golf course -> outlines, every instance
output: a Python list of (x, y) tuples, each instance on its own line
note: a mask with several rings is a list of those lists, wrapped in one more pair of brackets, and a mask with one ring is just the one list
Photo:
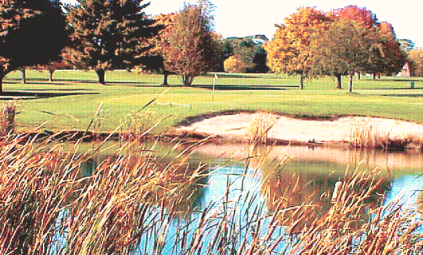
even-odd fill
[[(270, 74), (241, 74), (213, 73), (195, 78), (193, 86), (183, 86), (178, 76), (169, 76), (169, 86), (161, 86), (162, 75), (154, 74), (137, 74), (133, 72), (115, 71), (106, 73), (106, 85), (98, 85), (94, 71), (55, 71), (53, 83), (48, 81), (48, 72), (28, 71), (26, 84), (21, 83), (21, 72), (17, 71), (9, 74), (4, 80), (4, 94), (0, 97), (4, 100), (17, 100), (18, 113), (16, 117), (17, 131), (29, 131), (39, 127), (55, 132), (60, 131), (85, 131), (94, 119), (98, 124), (96, 132), (111, 132), (125, 121), (127, 126), (135, 122), (143, 128), (153, 125), (162, 120), (152, 132), (158, 134), (168, 131), (179, 124), (199, 116), (216, 115), (227, 112), (248, 111), (253, 112), (262, 111), (306, 119), (329, 119), (344, 116), (363, 116), (389, 118), (419, 123), (423, 123), (423, 79), (414, 77), (383, 77), (374, 81), (370, 76), (354, 80), (354, 92), (350, 93), (345, 89), (336, 89), (335, 80), (330, 77), (305, 81), (305, 90), (298, 90), (299, 77)], [(152, 99), (154, 102), (144, 108)]]

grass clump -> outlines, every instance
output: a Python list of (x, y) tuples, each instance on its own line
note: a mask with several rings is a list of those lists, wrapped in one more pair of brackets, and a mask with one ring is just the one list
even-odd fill
[(382, 136), (378, 124), (370, 120), (367, 120), (363, 118), (355, 118), (350, 128), (349, 135), (349, 139), (351, 146), (359, 148), (385, 148), (389, 143), (388, 136)]
[(266, 143), (268, 139), (268, 133), (269, 131), (278, 120), (279, 119), (275, 116), (268, 113), (262, 112), (256, 112), (253, 116), (250, 125), (247, 129), (246, 131), (246, 135), (248, 136), (250, 143), (254, 144), (259, 143), (266, 144)]

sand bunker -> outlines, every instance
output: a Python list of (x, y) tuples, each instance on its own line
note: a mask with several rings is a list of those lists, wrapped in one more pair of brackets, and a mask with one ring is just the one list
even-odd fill
[(224, 115), (208, 118), (192, 124), (188, 126), (182, 126), (175, 129), (178, 134), (187, 133), (202, 136), (209, 136), (213, 135), (225, 139), (247, 141), (251, 135), (251, 128), (257, 121), (257, 115), (260, 114), (261, 119), (267, 120), (267, 123), (274, 123), (267, 133), (267, 138), (277, 141), (287, 141), (295, 143), (339, 143), (350, 143), (359, 136), (365, 133), (372, 133), (376, 136), (395, 141), (400, 140), (423, 140), (423, 125), (409, 122), (390, 119), (363, 117), (344, 117), (333, 120), (307, 120), (281, 116), (267, 113), (240, 113), (231, 115)]

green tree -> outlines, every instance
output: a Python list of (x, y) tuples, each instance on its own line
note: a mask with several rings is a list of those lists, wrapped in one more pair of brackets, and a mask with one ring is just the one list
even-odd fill
[(165, 64), (166, 69), (181, 76), (182, 81), (185, 86), (190, 86), (196, 76), (203, 74), (212, 69), (215, 61), (215, 57), (218, 52), (218, 47), (211, 31), (212, 27), (212, 18), (210, 12), (209, 6), (207, 2), (201, 2), (197, 5), (186, 5), (182, 11), (177, 16), (174, 24), (168, 38), (169, 49), (164, 52)]
[(117, 68), (129, 69), (137, 65), (144, 64), (148, 64), (141, 56), (143, 52), (147, 51), (149, 48), (140, 43), (140, 40), (153, 37), (157, 34), (161, 27), (151, 25), (155, 22), (148, 18), (143, 11), (149, 4), (142, 4), (143, 0), (128, 0), (124, 1), (118, 0), (77, 0), (78, 6), (68, 6), (68, 20), (73, 30), (70, 37), (75, 54), (68, 55), (67, 61), (80, 68), (86, 69), (95, 70), (98, 76), (100, 84), (105, 84), (105, 74), (106, 70), (113, 70)]
[(298, 12), (293, 14), (285, 20), (285, 24), (279, 26), (272, 40), (265, 45), (265, 48), (267, 52), (267, 63), (269, 67), (273, 72), (278, 73), (296, 74), (300, 76), (300, 89), (304, 88), (303, 80), (310, 75), (311, 66), (310, 43), (310, 38), (317, 32), (326, 28), (332, 19), (322, 12), (309, 7), (308, 7), (298, 9)]
[(402, 49), (406, 51), (410, 51), (410, 50), (414, 49), (415, 45), (413, 41), (409, 39), (398, 39), (397, 41), (400, 45)]
[(30, 66), (47, 63), (52, 60), (58, 59), (62, 48), (68, 43), (66, 31), (66, 20), (62, 11), (62, 6), (59, 0), (39, 0), (35, 1), (19, 0), (0, 1), (0, 92), (2, 92), (2, 80), (6, 74), (12, 71), (26, 66)]
[(348, 20), (337, 20), (329, 26), (328, 30), (325, 30), (313, 36), (310, 49), (312, 57), (312, 68), (311, 72), (315, 75), (334, 75), (337, 79), (337, 88), (341, 89), (341, 77), (348, 74), (350, 78), (349, 85), (349, 91), (352, 92), (353, 86), (353, 77), (355, 72), (362, 71), (364, 66), (370, 58), (370, 49), (372, 45), (372, 38), (374, 35), (370, 31), (359, 25), (356, 21)]

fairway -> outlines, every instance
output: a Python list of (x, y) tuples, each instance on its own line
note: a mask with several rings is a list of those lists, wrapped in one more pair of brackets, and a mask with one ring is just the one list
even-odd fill
[[(94, 71), (55, 71), (53, 82), (48, 82), (48, 72), (27, 71), (27, 84), (21, 84), (21, 72), (11, 72), (4, 80), (4, 94), (0, 97), (4, 101), (18, 99), (18, 108), (17, 123), (19, 131), (31, 130), (43, 124), (43, 129), (54, 131), (67, 130), (86, 130), (93, 118), (95, 123), (91, 127), (97, 131), (110, 132), (123, 123), (122, 129), (132, 127), (144, 128), (164, 119), (153, 133), (158, 134), (169, 130), (174, 126), (188, 118), (206, 114), (217, 114), (228, 111), (265, 111), (306, 118), (323, 118), (352, 115), (391, 118), (423, 123), (423, 78), (385, 77), (376, 81), (368, 77), (364, 77), (360, 80), (354, 79), (354, 93), (347, 93), (347, 79), (343, 79), (343, 90), (335, 90), (335, 80), (331, 77), (313, 80), (306, 80), (304, 91), (298, 88), (299, 78), (272, 74), (231, 74), (219, 73), (216, 80), (214, 73), (195, 78), (193, 87), (184, 87), (177, 76), (169, 76), (169, 87), (161, 87), (162, 76), (154, 74), (139, 75), (123, 71), (106, 72), (106, 85), (99, 85)], [(137, 111), (153, 99), (157, 99), (143, 111)], [(102, 104), (100, 111), (94, 116), (100, 104)], [(411, 82), (415, 84), (411, 90)]]

